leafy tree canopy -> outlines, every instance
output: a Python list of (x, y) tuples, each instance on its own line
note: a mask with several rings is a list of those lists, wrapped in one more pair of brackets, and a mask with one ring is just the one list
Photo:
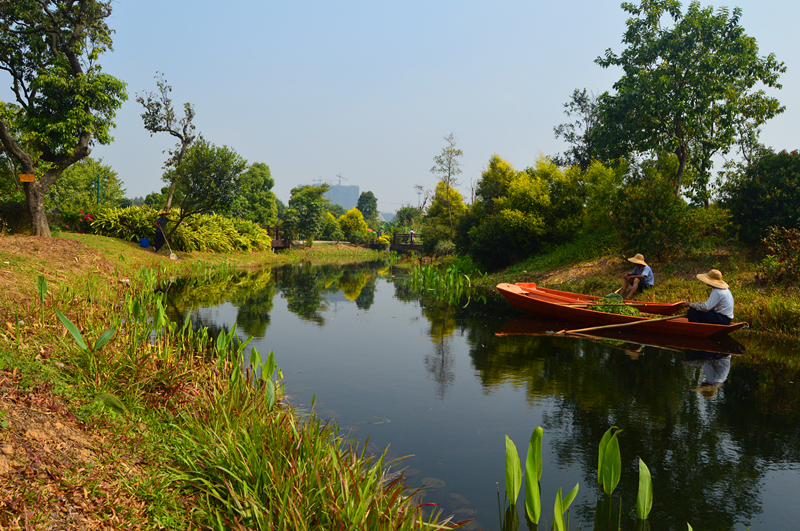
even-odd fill
[(92, 210), (100, 206), (109, 206), (114, 207), (121, 206), (125, 198), (125, 190), (122, 186), (117, 173), (108, 165), (103, 164), (101, 159), (97, 160), (87, 157), (68, 168), (63, 172), (62, 177), (51, 186), (47, 194), (51, 205), (62, 210), (67, 208), (76, 209)]
[(477, 182), (476, 198), (483, 203), (483, 207), (486, 212), (490, 214), (494, 211), (494, 206), (495, 200), (507, 194), (509, 185), (518, 173), (509, 162), (495, 154), (490, 159), (487, 168), (482, 172), (481, 179)]
[[(746, 35), (739, 24), (741, 9), (721, 8), (715, 13), (712, 7), (705, 8), (693, 1), (683, 14), (679, 0), (645, 0), (638, 4), (624, 2), (621, 7), (630, 14), (623, 40), (628, 46), (619, 56), (610, 50), (595, 61), (603, 67), (617, 66), (623, 68), (624, 76), (614, 84), (615, 94), (603, 94), (600, 98), (600, 126), (593, 136), (595, 141), (619, 148), (623, 153), (671, 151), (678, 157), (676, 193), (680, 193), (687, 164), (693, 163), (699, 168), (698, 193), (703, 193), (712, 164), (711, 157), (718, 152), (726, 153), (742, 131), (755, 129), (784, 110), (777, 100), (755, 87), (760, 86), (780, 88), (778, 78), (787, 68), (772, 55), (760, 57), (756, 40)], [(672, 26), (664, 24), (666, 18), (672, 20)]]
[(272, 190), (275, 181), (271, 176), (269, 166), (264, 163), (256, 162), (251, 165), (246, 172), (242, 174), (240, 182), (240, 196), (236, 199), (233, 209), (234, 213), (244, 218), (262, 225), (273, 225), (277, 223), (278, 214), (277, 199)]
[(318, 186), (314, 185), (306, 185), (292, 188), (287, 210), (284, 214), (284, 222), (286, 228), (300, 236), (311, 240), (320, 234), (324, 219), (324, 212), (323, 207), (328, 201), (323, 195), (329, 190), (329, 186), (326, 182)]
[(371, 190), (361, 193), (358, 199), (356, 207), (359, 211), (361, 211), (366, 221), (372, 221), (377, 220), (378, 213), (377, 204), (377, 199)]
[(366, 234), (367, 230), (367, 225), (360, 210), (354, 208), (347, 211), (343, 216), (338, 219), (339, 226), (347, 239), (349, 239), (356, 233)]
[(0, 68), (10, 75), (15, 103), (0, 103), (0, 139), (4, 151), (14, 159), (20, 173), (36, 175), (36, 182), (23, 184), (34, 235), (51, 236), (44, 209), (45, 196), (51, 185), (60, 178), (65, 169), (89, 155), (94, 143), (107, 144), (113, 140), (109, 133), (116, 112), (126, 98), (125, 83), (103, 72), (98, 61), (101, 54), (112, 49), (111, 31), (105, 21), (111, 14), (111, 2), (99, 0), (60, 2), (51, 0), (21, 1), (0, 1)]
[(214, 212), (220, 214), (229, 212), (239, 194), (241, 176), (247, 166), (247, 162), (234, 151), (226, 146), (219, 147), (201, 138), (188, 149), (180, 165), (174, 170), (183, 176), (175, 189), (174, 204), (180, 208), (180, 217), (177, 224), (170, 230), (170, 236), (184, 219), (195, 214)]

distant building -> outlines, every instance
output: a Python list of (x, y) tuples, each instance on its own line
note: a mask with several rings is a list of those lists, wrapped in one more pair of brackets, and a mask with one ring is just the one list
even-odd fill
[(326, 192), (324, 197), (332, 203), (340, 206), (347, 210), (354, 208), (357, 204), (360, 194), (360, 190), (358, 186), (354, 185), (348, 185), (350, 186), (336, 184), (331, 186), (328, 192)]

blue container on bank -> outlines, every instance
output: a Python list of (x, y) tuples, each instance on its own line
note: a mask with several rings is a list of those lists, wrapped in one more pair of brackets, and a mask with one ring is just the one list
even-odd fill
[(148, 248), (149, 246), (149, 238), (140, 238), (140, 246), (143, 248)]

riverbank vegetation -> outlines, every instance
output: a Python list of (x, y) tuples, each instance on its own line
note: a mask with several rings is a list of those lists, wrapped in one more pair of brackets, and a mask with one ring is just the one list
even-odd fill
[[(93, 235), (72, 235), (68, 238), (1, 237), (0, 242), (2, 297), (0, 344), (0, 377), (3, 381), (0, 471), (3, 475), (0, 523), (6, 529), (43, 529), (58, 526), (164, 528), (291, 528), (442, 529), (437, 512), (423, 514), (414, 492), (407, 492), (400, 475), (388, 475), (390, 464), (380, 456), (371, 456), (340, 438), (336, 426), (323, 423), (310, 412), (299, 414), (284, 403), (280, 370), (273, 356), (249, 351), (250, 371), (240, 372), (246, 344), (237, 340), (233, 331), (211, 330), (167, 319), (163, 281), (178, 275), (192, 275), (210, 285), (234, 276), (231, 255), (212, 264), (190, 255), (177, 263), (151, 254), (135, 244)], [(309, 259), (305, 250), (278, 256), (266, 252), (258, 256), (261, 266)], [(358, 250), (353, 259), (373, 258)], [(345, 250), (332, 251), (341, 260)], [(325, 256), (319, 245), (315, 256)]]

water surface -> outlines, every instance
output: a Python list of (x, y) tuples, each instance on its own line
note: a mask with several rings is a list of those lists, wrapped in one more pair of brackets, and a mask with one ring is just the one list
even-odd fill
[[(530, 435), (538, 425), (544, 428), (543, 519), (549, 529), (556, 491), (581, 486), (571, 514), (573, 529), (612, 529), (606, 522), (621, 519), (623, 529), (636, 529), (634, 507), (638, 483), (638, 458), (644, 459), (653, 474), (654, 502), (649, 524), (653, 530), (684, 530), (688, 521), (696, 530), (795, 529), (800, 521), (800, 409), (796, 382), (800, 376), (800, 352), (786, 347), (748, 344), (744, 355), (649, 346), (645, 343), (606, 342), (542, 335), (501, 334), (519, 324), (518, 314), (497, 296), (453, 306), (422, 299), (410, 292), (399, 272), (384, 264), (315, 267), (305, 264), (239, 274), (212, 283), (180, 281), (169, 289), (173, 318), (181, 320), (189, 312), (197, 322), (214, 327), (236, 327), (240, 337), (254, 336), (252, 344), (263, 353), (273, 350), (284, 375), (289, 400), (306, 409), (315, 397), (319, 416), (335, 421), (349, 437), (367, 444), (370, 451), (398, 458), (412, 487), (425, 486), (425, 502), (436, 502), (457, 520), (474, 518), (468, 529), (500, 529), (497, 497), (504, 494), (505, 434), (514, 441), (524, 462)], [(623, 461), (622, 478), (611, 505), (597, 486), (597, 445), (606, 429), (614, 425), (624, 429), (619, 438)], [(519, 503), (520, 526), (525, 530), (523, 486)]]

